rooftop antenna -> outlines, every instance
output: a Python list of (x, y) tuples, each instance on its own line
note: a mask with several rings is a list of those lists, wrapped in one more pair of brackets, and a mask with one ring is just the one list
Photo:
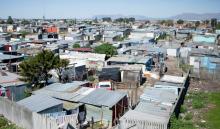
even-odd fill
[[(45, 21), (46, 18), (45, 18), (45, 10), (47, 10), (45, 9), (46, 7), (45, 7), (46, 2), (44, 2), (44, 0), (42, 0), (42, 3), (43, 4), (42, 7), (43, 7), (43, 21)], [(45, 0), (45, 1), (47, 1)]]

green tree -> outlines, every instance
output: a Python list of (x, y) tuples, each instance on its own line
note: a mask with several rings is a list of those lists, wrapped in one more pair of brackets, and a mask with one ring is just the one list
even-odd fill
[(190, 23), (186, 23), (185, 27), (190, 28), (192, 28), (193, 25)]
[(220, 29), (220, 23), (218, 23), (216, 27), (216, 29)]
[(174, 25), (173, 20), (167, 20), (166, 22), (166, 26), (173, 26)]
[(215, 27), (216, 29), (217, 23), (217, 19), (216, 18), (212, 18), (211, 21), (211, 25), (214, 31)]
[(5, 22), (2, 18), (2, 20), (0, 20), (0, 24), (5, 24)]
[(124, 41), (125, 39), (125, 37), (117, 36), (116, 39), (116, 41)]
[(71, 19), (69, 22), (70, 27), (71, 25), (75, 25), (77, 22), (77, 20), (75, 19)]
[(20, 31), (21, 34), (24, 39), (26, 35), (30, 34), (30, 32), (24, 31)]
[(115, 22), (121, 23), (125, 21), (124, 20), (123, 18), (118, 18), (114, 20), (116, 21)]
[(117, 49), (113, 46), (111, 44), (105, 43), (99, 46), (95, 47), (94, 52), (97, 53), (101, 54), (105, 54), (109, 57), (110, 57), (117, 54)]
[(159, 20), (159, 24), (163, 25), (167, 22), (165, 20), (161, 20), (160, 22)]
[(131, 17), (132, 18), (119, 18), (115, 19), (115, 22), (122, 23), (126, 23), (133, 22), (131, 23), (135, 22), (135, 18)]
[(196, 21), (195, 24), (195, 26), (196, 28), (200, 26), (200, 21)]
[(30, 24), (30, 22), (29, 21), (24, 19), (24, 20), (21, 21), (21, 24), (26, 25)]
[(7, 20), (7, 24), (13, 24), (14, 22), (11, 16), (9, 16)]
[(95, 80), (94, 76), (88, 76), (87, 80), (91, 82), (94, 82)]
[(66, 23), (67, 23), (67, 19), (63, 19), (63, 22)]
[(128, 19), (130, 23), (131, 21), (132, 23), (136, 21), (135, 18), (132, 17)]
[(177, 24), (183, 24), (184, 22), (184, 20), (180, 19), (177, 21)]
[(101, 21), (106, 22), (111, 22), (113, 20), (109, 17), (105, 17), (101, 19), (103, 20)]
[(40, 81), (39, 79), (41, 72), (40, 74), (40, 70), (36, 59), (32, 57), (28, 58), (30, 59), (23, 61), (20, 65), (19, 63), (20, 75), (23, 76), (19, 79), (22, 81), (28, 82), (27, 83), (32, 85), (33, 83), (35, 86), (39, 86), (40, 85)]
[(98, 21), (97, 16), (93, 21), (94, 23), (98, 23)]
[(159, 21), (159, 24), (167, 26), (173, 26), (174, 25), (173, 20), (161, 20), (163, 21)]
[(74, 45), (73, 43), (73, 48), (80, 48), (81, 47), (79, 43), (75, 43)]
[(210, 21), (209, 20), (205, 20), (204, 22), (203, 20), (203, 24), (208, 25)]
[(55, 55), (52, 51), (44, 50), (43, 51), (39, 53), (35, 56), (28, 59), (24, 61), (19, 65), (21, 78), (19, 79), (26, 82), (32, 85), (33, 83), (35, 87), (36, 86), (42, 86), (42, 84), (48, 84), (48, 79), (49, 81), (50, 76), (48, 72), (53, 69), (54, 69), (61, 65), (57, 65), (61, 62), (59, 56), (60, 55)]
[(147, 24), (152, 23), (148, 20), (144, 22), (146, 23), (144, 24)]
[(64, 72), (69, 63), (69, 60), (65, 59), (59, 59), (59, 60), (55, 67), (56, 71), (58, 76), (59, 82), (63, 82), (62, 76), (63, 70)]

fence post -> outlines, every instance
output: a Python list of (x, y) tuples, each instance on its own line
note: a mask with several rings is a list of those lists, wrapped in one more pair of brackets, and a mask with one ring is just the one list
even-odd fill
[(91, 125), (92, 123), (91, 128), (93, 129), (94, 122), (94, 118), (92, 116), (91, 121)]

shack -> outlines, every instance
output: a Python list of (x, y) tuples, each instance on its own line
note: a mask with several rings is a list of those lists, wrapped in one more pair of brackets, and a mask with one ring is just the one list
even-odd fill
[(23, 106), (27, 108), (33, 112), (36, 112), (42, 114), (48, 113), (61, 112), (63, 110), (63, 106), (62, 102), (49, 96), (43, 95), (33, 95), (17, 102), (18, 104)]
[(133, 64), (140, 64), (145, 66), (144, 70), (146, 70), (151, 71), (153, 62), (153, 58), (150, 56), (141, 56), (125, 55), (117, 55), (119, 56), (115, 56), (108, 59), (107, 62), (108, 65), (118, 65)]
[[(2, 96), (6, 97), (11, 100), (14, 101), (18, 101), (24, 98), (25, 98), (25, 91), (27, 84), (24, 82), (19, 80), (20, 76), (14, 73), (11, 73), (7, 71), (2, 71), (0, 70), (0, 96)], [(4, 89), (4, 91), (2, 90), (1, 89)], [(7, 94), (4, 93), (7, 92)]]
[(90, 121), (93, 116), (95, 122), (99, 121), (106, 126), (111, 127), (117, 124), (119, 119), (120, 119), (120, 116), (124, 115), (125, 111), (128, 109), (128, 105), (127, 94), (123, 92), (115, 91), (110, 91), (101, 89), (97, 89), (95, 90), (80, 100), (79, 100), (80, 102), (85, 104), (86, 105), (87, 115), (86, 117), (88, 121), (89, 119)]

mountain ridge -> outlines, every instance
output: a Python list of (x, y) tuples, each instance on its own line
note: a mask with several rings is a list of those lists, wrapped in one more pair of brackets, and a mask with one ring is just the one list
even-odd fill
[(113, 19), (121, 18), (122, 17), (126, 18), (133, 17), (138, 20), (154, 20), (169, 19), (176, 20), (180, 19), (187, 20), (205, 20), (213, 18), (215, 18), (219, 20), (220, 20), (220, 13), (205, 13), (201, 14), (195, 13), (184, 13), (180, 14), (164, 18), (157, 18), (149, 17), (142, 15), (125, 15), (119, 14), (113, 15), (115, 14), (111, 15), (96, 15), (91, 18), (93, 19), (98, 18), (96, 19), (101, 19), (105, 17), (111, 17)]

